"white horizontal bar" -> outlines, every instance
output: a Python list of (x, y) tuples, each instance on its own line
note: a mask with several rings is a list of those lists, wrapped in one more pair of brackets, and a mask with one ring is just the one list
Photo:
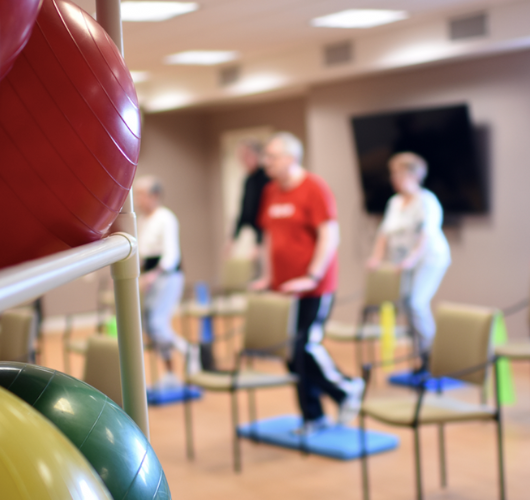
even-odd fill
[(124, 233), (116, 233), (104, 239), (19, 265), (10, 267), (0, 272), (0, 312), (24, 302), (35, 299), (50, 290), (106, 266), (125, 259), (132, 253), (136, 251), (136, 238)]

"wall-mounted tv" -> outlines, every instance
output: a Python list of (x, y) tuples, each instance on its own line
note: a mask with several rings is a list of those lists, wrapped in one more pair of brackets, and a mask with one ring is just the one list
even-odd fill
[(486, 169), (478, 160), (475, 131), (470, 120), (468, 107), (465, 103), (451, 106), (383, 113), (353, 117), (351, 121), (360, 169), (366, 212), (376, 214), (383, 213), (388, 199), (393, 193), (389, 178), (388, 159), (397, 152), (412, 151), (425, 158), (429, 166), (429, 172), (424, 185), (438, 196), (446, 215), (483, 214), (488, 210)]

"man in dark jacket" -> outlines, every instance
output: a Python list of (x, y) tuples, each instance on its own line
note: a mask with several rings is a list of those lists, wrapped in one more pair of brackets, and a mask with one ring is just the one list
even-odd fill
[(245, 140), (239, 145), (238, 155), (241, 162), (247, 173), (244, 188), (240, 211), (234, 231), (232, 241), (236, 240), (241, 230), (244, 226), (248, 226), (252, 228), (256, 234), (256, 242), (259, 247), (261, 245), (263, 236), (261, 230), (257, 224), (257, 218), (263, 189), (270, 180), (260, 164), (260, 158), (262, 150), (262, 146), (258, 141), (252, 140)]

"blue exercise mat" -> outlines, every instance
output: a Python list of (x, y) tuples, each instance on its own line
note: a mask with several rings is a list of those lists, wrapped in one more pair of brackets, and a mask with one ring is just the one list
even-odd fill
[[(296, 450), (301, 450), (302, 439), (305, 439), (305, 452), (342, 460), (349, 460), (359, 458), (361, 453), (360, 430), (352, 427), (332, 426), (303, 438), (302, 436), (294, 434), (294, 430), (300, 427), (301, 421), (299, 416), (287, 415), (258, 421), (252, 424), (241, 425), (238, 429), (238, 434), (251, 440)], [(368, 455), (395, 449), (399, 444), (399, 437), (389, 434), (367, 430), (366, 434)]]
[(147, 402), (151, 405), (162, 405), (185, 401), (186, 400), (198, 399), (202, 396), (202, 392), (196, 387), (178, 387), (174, 388), (169, 388), (159, 389), (147, 388)]
[[(419, 388), (421, 380), (426, 374), (415, 374), (409, 371), (405, 372), (401, 372), (395, 373), (388, 377), (388, 381), (390, 384), (414, 388)], [(426, 390), (433, 392), (435, 392), (461, 388), (466, 386), (466, 384), (459, 380), (446, 377), (434, 379), (429, 379), (426, 384)]]

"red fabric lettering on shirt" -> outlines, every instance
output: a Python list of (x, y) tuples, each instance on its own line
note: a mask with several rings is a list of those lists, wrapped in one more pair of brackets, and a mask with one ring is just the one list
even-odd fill
[[(306, 276), (315, 250), (317, 238), (317, 228), (324, 222), (338, 219), (335, 200), (330, 189), (322, 179), (314, 174), (308, 173), (300, 185), (290, 190), (283, 190), (277, 182), (271, 182), (265, 187), (262, 198), (258, 223), (270, 238), (270, 258), (272, 277), (272, 290), (278, 290), (281, 284), (291, 279)], [(317, 288), (303, 295), (305, 296), (318, 296), (336, 291), (338, 269), (337, 254), (335, 253), (327, 270)]]

